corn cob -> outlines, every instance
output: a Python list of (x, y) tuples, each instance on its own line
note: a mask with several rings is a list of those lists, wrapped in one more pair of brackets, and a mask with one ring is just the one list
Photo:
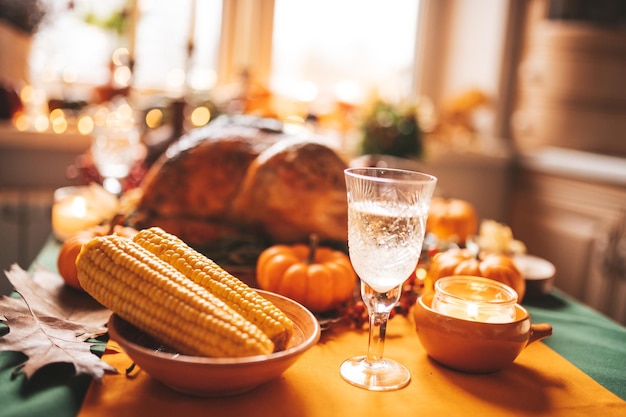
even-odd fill
[(275, 350), (272, 341), (258, 328), (205, 289), (188, 279), (174, 268), (127, 238), (115, 236), (96, 237), (84, 245), (77, 259), (78, 278), (82, 287), (100, 303), (140, 329), (183, 354), (218, 357), (232, 357), (268, 354)]
[[(191, 280), (205, 288), (258, 327), (273, 341), (276, 351), (284, 350), (293, 332), (293, 323), (283, 312), (243, 282), (230, 274), (210, 259), (190, 247), (179, 238), (157, 227), (154, 227), (140, 231), (133, 237), (133, 241), (168, 263)], [(258, 305), (262, 308), (250, 309), (250, 305)]]

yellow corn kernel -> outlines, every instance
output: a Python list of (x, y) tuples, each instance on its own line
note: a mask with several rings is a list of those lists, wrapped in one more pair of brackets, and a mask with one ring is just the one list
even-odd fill
[(188, 279), (174, 268), (129, 239), (117, 236), (96, 237), (84, 245), (77, 259), (77, 271), (80, 284), (93, 298), (141, 330), (182, 354), (217, 357), (236, 357), (269, 354), (275, 349), (272, 341), (256, 326), (236, 312), (204, 288)]
[(179, 238), (157, 227), (154, 227), (140, 231), (133, 237), (133, 241), (173, 266), (192, 281), (204, 287), (262, 330), (273, 341), (276, 351), (284, 350), (293, 333), (293, 323), (280, 309), (257, 293), (254, 289), (230, 274), (210, 259), (190, 247)]

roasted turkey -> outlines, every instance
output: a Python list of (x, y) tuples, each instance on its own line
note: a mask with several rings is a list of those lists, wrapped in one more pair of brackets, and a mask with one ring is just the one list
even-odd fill
[(293, 134), (285, 132), (278, 120), (239, 115), (218, 117), (206, 126), (191, 131), (172, 144), (149, 169), (140, 187), (140, 196), (129, 222), (136, 228), (158, 226), (182, 239), (189, 244), (205, 252), (217, 251), (246, 242), (262, 246), (278, 243), (306, 242), (312, 234), (317, 234), (321, 241), (344, 246), (347, 239), (347, 208), (345, 183), (343, 171), (348, 165), (337, 151), (325, 144), (315, 134)]

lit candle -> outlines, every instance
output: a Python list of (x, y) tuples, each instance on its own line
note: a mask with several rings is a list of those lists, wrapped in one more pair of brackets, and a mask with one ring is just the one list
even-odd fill
[(58, 239), (63, 241), (78, 232), (89, 228), (96, 225), (100, 222), (99, 216), (87, 209), (87, 204), (86, 199), (82, 196), (69, 196), (54, 204), (52, 210), (52, 226), (54, 234)]
[(515, 320), (516, 314), (517, 293), (511, 288), (497, 281), (485, 278), (462, 276), (456, 276), (438, 279), (435, 284), (435, 293), (432, 304), (432, 308), (441, 314), (465, 320), (492, 323), (508, 323)]
[(107, 192), (100, 186), (95, 183), (89, 186), (65, 187), (56, 190), (54, 197), (54, 202), (52, 208), (52, 229), (56, 238), (63, 241), (80, 231), (88, 229), (99, 224), (104, 220), (111, 217), (117, 210), (117, 201), (116, 197)]

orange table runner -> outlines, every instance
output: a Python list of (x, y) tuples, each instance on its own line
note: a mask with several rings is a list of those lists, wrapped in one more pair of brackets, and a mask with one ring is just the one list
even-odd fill
[(320, 343), (309, 351), (279, 378), (242, 395), (220, 398), (196, 398), (177, 393), (150, 378), (146, 373), (140, 371), (132, 378), (124, 375), (124, 370), (132, 362), (124, 353), (104, 355), (104, 359), (122, 372), (118, 375), (106, 375), (102, 381), (91, 383), (78, 417), (199, 416), (235, 416), (240, 417), (263, 416), (362, 416), (399, 416), (429, 415), (451, 416), (460, 415), (501, 416), (505, 415), (528, 416), (626, 416), (626, 402), (607, 390), (543, 343), (537, 342), (527, 347), (510, 367), (498, 373), (486, 375), (475, 375), (460, 373), (438, 365), (427, 357), (415, 333), (412, 320), (397, 316), (388, 324), (385, 356), (399, 360), (409, 368), (412, 374), (411, 384), (403, 389), (389, 392), (371, 392), (354, 387), (344, 381), (339, 374), (339, 367), (342, 361), (351, 356), (364, 353), (367, 346), (367, 332), (334, 330), (323, 333)]

